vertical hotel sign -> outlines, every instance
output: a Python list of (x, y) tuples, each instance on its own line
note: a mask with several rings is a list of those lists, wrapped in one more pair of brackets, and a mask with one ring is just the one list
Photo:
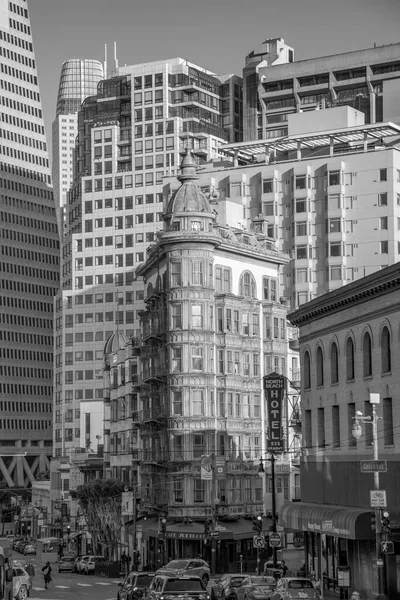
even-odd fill
[(286, 386), (286, 379), (277, 373), (272, 373), (263, 377), (264, 383), (264, 388), (266, 397), (269, 431), (269, 435), (267, 441), (267, 452), (273, 453), (278, 452), (284, 452), (284, 446), (283, 431), (282, 422), (284, 397)]

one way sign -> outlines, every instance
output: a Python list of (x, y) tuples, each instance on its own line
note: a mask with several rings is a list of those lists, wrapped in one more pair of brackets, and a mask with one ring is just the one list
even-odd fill
[(394, 543), (390, 541), (383, 541), (385, 542), (381, 542), (381, 553), (384, 554), (394, 554)]

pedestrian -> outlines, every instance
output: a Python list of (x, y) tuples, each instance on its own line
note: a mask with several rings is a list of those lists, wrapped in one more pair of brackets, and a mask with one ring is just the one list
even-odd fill
[(127, 574), (131, 572), (130, 564), (132, 559), (131, 560), (131, 556), (128, 554), (126, 558), (127, 570)]
[(121, 569), (124, 575), (128, 574), (127, 573), (127, 568), (128, 564), (127, 561), (127, 557), (125, 551), (123, 551), (121, 557)]
[(28, 574), (30, 578), (30, 586), (32, 590), (33, 583), (33, 579), (35, 575), (35, 570), (31, 560), (30, 560), (27, 566), (26, 567), (26, 571)]
[(288, 570), (288, 567), (286, 565), (284, 559), (283, 561), (282, 559), (281, 564), (282, 577), (286, 577), (286, 574)]
[(52, 581), (51, 574), (52, 569), (49, 561), (47, 561), (47, 562), (42, 569), (44, 576), (45, 589), (48, 589), (48, 584)]

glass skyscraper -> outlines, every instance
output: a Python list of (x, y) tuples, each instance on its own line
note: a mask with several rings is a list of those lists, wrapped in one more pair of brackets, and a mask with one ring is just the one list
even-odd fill
[(96, 95), (98, 82), (103, 78), (103, 67), (99, 61), (90, 59), (69, 59), (62, 64), (56, 107), (56, 115), (52, 125), (52, 148), (53, 152), (52, 171), (55, 204), (58, 209), (65, 205), (67, 192), (72, 182), (75, 141), (77, 133), (77, 114), (83, 101), (89, 96)]

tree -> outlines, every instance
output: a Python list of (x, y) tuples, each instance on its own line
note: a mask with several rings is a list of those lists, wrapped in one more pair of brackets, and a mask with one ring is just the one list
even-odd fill
[(88, 528), (93, 538), (94, 548), (99, 543), (106, 544), (110, 551), (110, 556), (115, 556), (117, 547), (121, 537), (121, 495), (124, 489), (124, 485), (121, 481), (114, 479), (97, 479), (78, 486), (76, 490), (70, 490), (70, 496), (77, 500), (85, 516)]

